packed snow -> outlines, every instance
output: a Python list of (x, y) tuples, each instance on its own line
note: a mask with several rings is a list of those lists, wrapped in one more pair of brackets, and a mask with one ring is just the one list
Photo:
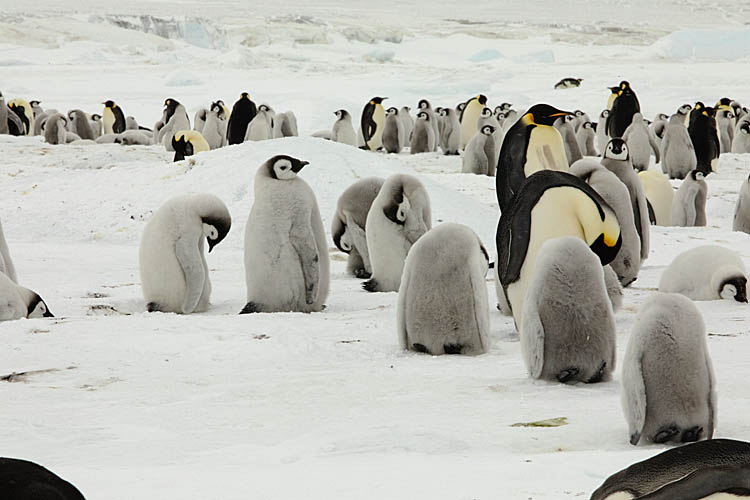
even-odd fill
[[(261, 163), (279, 153), (310, 161), (300, 175), (315, 191), (327, 232), (339, 194), (358, 178), (403, 172), (418, 176), (431, 196), (433, 224), (448, 221), (469, 225), (492, 252), (499, 213), (493, 178), (461, 174), (461, 159), (436, 153), (385, 155), (309, 137), (316, 130), (331, 129), (335, 109), (348, 108), (357, 124), (362, 107), (374, 95), (388, 96), (387, 105), (415, 107), (420, 98), (449, 107), (482, 92), (494, 106), (508, 100), (519, 110), (539, 101), (597, 116), (607, 101), (607, 87), (627, 78), (638, 95), (645, 118), (700, 100), (712, 104), (725, 95), (748, 103), (747, 6), (744, 2), (582, 2), (497, 3), (485, 0), (458, 7), (414, 0), (373, 6), (361, 1), (252, 5), (234, 0), (203, 2), (87, 0), (64, 12), (56, 1), (34, 0), (33, 4), (4, 2), (0, 19), (0, 90), (6, 98), (41, 99), (43, 107), (101, 113), (102, 101), (113, 99), (148, 128), (159, 119), (165, 97), (178, 98), (190, 114), (220, 98), (230, 106), (244, 90), (257, 102), (296, 112), (301, 137), (240, 144), (199, 154), (176, 164), (162, 146), (48, 145), (39, 137), (0, 137), (0, 217), (21, 284), (39, 292), (57, 318), (0, 322), (0, 375), (31, 371), (12, 383), (0, 381), (3, 421), (0, 454), (39, 462), (75, 484), (87, 498), (108, 500), (182, 498), (534, 499), (586, 498), (613, 472), (666, 449), (662, 446), (631, 446), (620, 404), (620, 365), (609, 383), (570, 386), (528, 379), (512, 319), (491, 307), (491, 351), (478, 357), (432, 356), (400, 351), (396, 335), (396, 293), (367, 293), (345, 272), (346, 260), (330, 240), (331, 290), (325, 312), (237, 315), (245, 303), (243, 228), (253, 202), (253, 176)], [(228, 237), (207, 257), (213, 286), (211, 310), (189, 316), (145, 312), (138, 274), (138, 243), (149, 216), (173, 195), (210, 191), (226, 202), (234, 221)], [(683, 250), (710, 243), (735, 249), (750, 267), (750, 235), (731, 231), (738, 188), (750, 171), (750, 155), (722, 154), (718, 172), (708, 177), (707, 228), (651, 227), (651, 253), (616, 316), (619, 363), (637, 310), (657, 287), (662, 270)], [(747, 305), (729, 301), (696, 302), (704, 318), (717, 379), (718, 419), (715, 436), (750, 441), (750, 393), (743, 382), (750, 373)], [(552, 86), (563, 77), (584, 78), (581, 88), (555, 91)], [(558, 428), (512, 426), (557, 417), (566, 418)], [(496, 302), (494, 284), (487, 276), (491, 306)]]

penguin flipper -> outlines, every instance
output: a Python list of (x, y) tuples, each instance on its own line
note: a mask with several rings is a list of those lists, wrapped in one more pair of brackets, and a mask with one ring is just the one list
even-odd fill
[[(407, 306), (407, 296), (410, 277), (410, 273), (407, 268), (407, 272), (403, 272), (399, 290), (397, 304), (397, 333), (400, 346), (404, 349), (410, 349), (410, 345), (413, 350), (418, 350), (417, 346), (422, 344), (417, 344), (411, 345), (408, 338), (407, 323), (405, 315)], [(429, 352), (425, 347), (425, 352)]]
[(625, 415), (629, 425), (630, 437), (631, 435), (630, 443), (635, 445), (639, 442), (645, 423), (647, 404), (645, 384), (643, 378), (642, 357), (638, 357), (634, 363), (626, 364), (624, 370), (628, 372), (623, 374), (623, 406)]
[(713, 437), (715, 421), (715, 413), (717, 407), (715, 385), (715, 377), (711, 361), (709, 357), (705, 355), (705, 360), (707, 367), (707, 371), (709, 379), (708, 409), (708, 423), (706, 431), (706, 439), (712, 439)]
[(545, 333), (543, 323), (538, 311), (538, 306), (536, 298), (542, 292), (538, 289), (530, 288), (527, 293), (527, 299), (524, 304), (521, 329), (519, 333), (521, 348), (527, 367), (530, 376), (536, 379), (541, 377), (544, 364), (544, 349)]
[(723, 493), (738, 494), (742, 497), (750, 495), (750, 465), (744, 464), (726, 464), (728, 465), (710, 466), (702, 467), (679, 479), (665, 485), (643, 497), (652, 500), (669, 500), (679, 498), (712, 498), (716, 494)]
[(354, 246), (357, 250), (363, 262), (366, 271), (371, 272), (372, 267), (370, 262), (369, 253), (367, 245), (366, 234), (365, 230), (357, 224), (349, 211), (343, 211), (346, 218), (346, 231), (351, 239)]
[(194, 239), (184, 237), (180, 237), (175, 244), (175, 253), (178, 261), (183, 271), (186, 284), (185, 297), (181, 308), (182, 314), (190, 314), (196, 309), (203, 293), (206, 278), (205, 271), (199, 250), (199, 248)]
[(305, 300), (308, 305), (313, 304), (317, 298), (319, 287), (319, 274), (320, 270), (319, 261), (319, 257), (315, 241), (315, 237), (312, 231), (312, 227), (309, 224), (303, 228), (293, 225), (290, 232), (290, 243), (297, 253), (300, 263), (304, 279), (305, 296)]

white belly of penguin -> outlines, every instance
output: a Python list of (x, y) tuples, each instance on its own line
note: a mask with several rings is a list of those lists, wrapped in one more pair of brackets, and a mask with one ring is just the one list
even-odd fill
[(554, 127), (537, 125), (531, 132), (526, 151), (526, 162), (524, 166), (524, 173), (526, 177), (540, 170), (547, 170), (568, 171), (568, 164), (564, 144), (561, 135)]
[(375, 110), (372, 117), (373, 120), (376, 124), (376, 128), (375, 132), (373, 136), (368, 142), (370, 149), (374, 151), (382, 147), (382, 136), (383, 130), (385, 123), (385, 109), (381, 106), (376, 106)]

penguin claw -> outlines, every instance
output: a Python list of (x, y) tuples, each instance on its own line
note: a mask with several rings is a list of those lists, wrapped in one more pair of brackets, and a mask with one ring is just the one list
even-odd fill
[(363, 279), (368, 279), (371, 277), (371, 273), (367, 272), (365, 268), (362, 268), (354, 270), (354, 274), (356, 278)]
[(161, 310), (159, 304), (158, 304), (155, 302), (149, 302), (147, 305), (147, 311), (150, 312), (157, 312)]
[(681, 437), (681, 442), (685, 443), (698, 441), (703, 433), (703, 428), (700, 426), (696, 426), (689, 429), (684, 430)]
[(574, 377), (579, 374), (579, 369), (575, 367), (573, 367), (562, 370), (557, 376), (558, 381), (562, 383), (566, 383)]
[(640, 441), (641, 433), (639, 432), (634, 432), (630, 437), (630, 444), (635, 445)]
[(377, 289), (378, 285), (377, 281), (374, 279), (369, 279), (362, 284), (362, 288), (365, 290), (369, 292), (374, 292), (378, 291)]
[(423, 353), (430, 354), (429, 349), (428, 351), (427, 347), (420, 343), (416, 343), (412, 344), (412, 349), (417, 352)]
[(674, 425), (661, 427), (654, 437), (653, 442), (658, 444), (662, 444), (672, 440), (676, 436), (680, 434), (680, 430)]
[(444, 350), (445, 354), (461, 354), (463, 347), (461, 344), (444, 344)]
[(603, 361), (602, 363), (596, 372), (588, 379), (587, 383), (597, 383), (602, 381), (604, 373), (604, 371), (607, 365), (606, 361)]

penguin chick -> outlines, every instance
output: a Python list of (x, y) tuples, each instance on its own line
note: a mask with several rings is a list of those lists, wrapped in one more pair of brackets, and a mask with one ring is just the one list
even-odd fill
[[(733, 218), (733, 231), (740, 231), (750, 234), (750, 177), (747, 177), (743, 182), (740, 188)], [(1, 239), (0, 244), (2, 244)]]
[(737, 253), (732, 250), (716, 245), (703, 245), (679, 254), (663, 272), (659, 284), (659, 292), (679, 293), (693, 300), (703, 301), (708, 300), (731, 299), (744, 303), (748, 303), (746, 286), (747, 282), (745, 266)]
[(659, 157), (658, 146), (649, 133), (641, 113), (635, 113), (632, 118), (632, 122), (627, 128), (624, 133), (623, 138), (627, 144), (629, 153), (633, 167), (638, 171), (648, 170), (652, 151), (657, 151), (656, 156)]
[(672, 179), (684, 179), (687, 174), (696, 168), (697, 164), (697, 160), (694, 147), (689, 134), (684, 124), (684, 116), (679, 113), (671, 116), (665, 130), (664, 137), (661, 147), (662, 171)]
[(201, 108), (194, 114), (193, 126), (193, 130), (197, 131), (202, 133), (204, 128), (208, 112), (207, 108)]
[(750, 153), (750, 115), (745, 119), (741, 119), (738, 123), (732, 144), (731, 152), (737, 154)]
[(401, 129), (402, 124), (398, 116), (398, 109), (394, 107), (387, 108), (382, 138), (383, 147), (387, 153), (400, 153), (402, 147), (401, 140), (403, 133)]
[(458, 118), (458, 115), (454, 109), (450, 108), (442, 108), (439, 113), (443, 123), (443, 125), (440, 136), (439, 144), (445, 155), (459, 155), (459, 151), (461, 144), (461, 125)]
[(494, 146), (494, 135), (495, 127), (488, 125), (484, 125), (468, 143), (462, 161), (462, 172), (483, 175), (487, 175), (491, 177), (495, 175), (496, 166), (495, 162), (497, 157)]
[(61, 114), (58, 113), (47, 118), (44, 125), (44, 137), (46, 142), (53, 145), (66, 144), (66, 138), (67, 130), (66, 132), (67, 119)]
[(68, 112), (68, 123), (72, 126), (70, 131), (78, 135), (81, 139), (88, 140), (93, 140), (96, 138), (90, 126), (88, 118), (84, 112), (80, 110), (73, 110)]
[(287, 111), (285, 112), (276, 114), (274, 121), (273, 138), (293, 137), (298, 137), (298, 132), (297, 121), (296, 117), (292, 111)]
[(594, 143), (596, 134), (592, 122), (588, 121), (582, 124), (576, 133), (576, 139), (579, 145), (581, 152), (584, 156), (597, 156), (597, 152)]
[(340, 109), (334, 113), (337, 118), (332, 128), (330, 140), (354, 146), (356, 145), (356, 136), (353, 128), (351, 116), (348, 111), (344, 109)]
[(204, 237), (208, 245), (208, 253), (226, 237), (231, 227), (231, 217), (227, 208), (219, 198), (210, 194), (176, 196), (170, 199), (155, 212), (149, 220), (141, 237), (139, 260), (143, 294), (149, 312), (159, 311), (186, 314), (207, 311), (209, 304), (211, 288), (208, 268), (204, 253)]
[(17, 283), (18, 279), (14, 265), (10, 255), (9, 249), (3, 233), (2, 225), (0, 222), (0, 274), (5, 274), (13, 281)]
[(0, 322), (5, 321), (26, 318), (54, 317), (47, 305), (38, 294), (12, 281), (11, 278), (4, 273), (0, 273)]
[(582, 158), (582, 153), (575, 134), (573, 123), (575, 119), (573, 115), (567, 115), (558, 118), (554, 123), (555, 128), (559, 131), (563, 139), (568, 165), (571, 165)]
[(245, 141), (254, 141), (267, 140), (273, 138), (273, 134), (275, 113), (271, 107), (265, 104), (261, 104), (258, 108), (257, 114), (249, 124), (247, 128), (247, 132), (245, 137)]
[(603, 155), (607, 145), (609, 138), (606, 131), (607, 123), (610, 111), (606, 109), (600, 113), (599, 118), (596, 129), (596, 142), (597, 148), (599, 155)]
[(209, 146), (211, 150), (218, 149), (227, 145), (227, 124), (226, 113), (223, 105), (218, 101), (211, 103), (210, 109), (207, 112), (201, 133)]
[(685, 227), (702, 226), (706, 225), (706, 217), (705, 208), (707, 197), (707, 185), (705, 181), (703, 172), (696, 170), (692, 170), (682, 182), (673, 199), (672, 210), (672, 225)]
[(436, 138), (434, 129), (430, 123), (431, 118), (429, 113), (425, 111), (419, 111), (412, 134), (412, 138), (410, 148), (410, 154), (417, 154), (435, 151)]
[(410, 115), (411, 108), (408, 106), (403, 106), (399, 111), (399, 118), (402, 123), (402, 129), (403, 135), (401, 141), (402, 147), (410, 143), (414, 126), (414, 118)]

